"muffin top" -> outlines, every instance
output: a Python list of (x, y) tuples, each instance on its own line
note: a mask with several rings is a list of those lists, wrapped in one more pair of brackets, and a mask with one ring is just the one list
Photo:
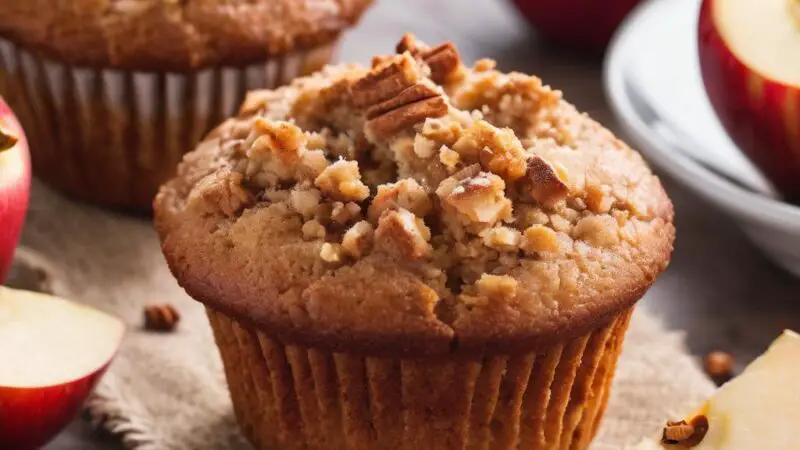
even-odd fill
[(525, 351), (599, 327), (640, 298), (669, 261), (674, 235), (672, 206), (660, 184), (640, 156), (534, 76), (496, 71), (494, 62), (485, 58), (466, 68), (449, 42), (432, 48), (406, 34), (394, 55), (375, 57), (371, 69), (353, 65), (333, 66), (278, 90), (250, 92), (237, 117), (224, 122), (184, 159), (175, 178), (163, 186), (155, 202), (156, 224), (170, 268), (190, 295), (212, 307), (290, 342), (368, 352), (435, 354), (451, 351)]
[(243, 65), (261, 61), (270, 56), (327, 43), (335, 39), (342, 30), (355, 23), (372, 0), (59, 0), (1, 0), (0, 5), (0, 36), (33, 49), (45, 55), (74, 65), (135, 70), (184, 71), (215, 65)]

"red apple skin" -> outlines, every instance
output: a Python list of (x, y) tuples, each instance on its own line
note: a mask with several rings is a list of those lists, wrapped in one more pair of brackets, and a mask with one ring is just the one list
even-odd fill
[(24, 166), (21, 176), (13, 176), (4, 173), (4, 167), (0, 163), (0, 225), (0, 276), (0, 284), (4, 280), (11, 265), (14, 251), (19, 239), (28, 205), (31, 176), (30, 162), (26, 139), (21, 126), (2, 97), (0, 97), (0, 120), (13, 132), (18, 134), (19, 141), (13, 148), (6, 150), (10, 155), (3, 154), (3, 158), (11, 157), (21, 159)]
[(615, 31), (628, 14), (641, 0), (512, 0), (522, 14), (542, 35), (554, 41), (578, 48), (593, 50), (603, 50), (607, 46)]
[(107, 364), (95, 372), (80, 379), (59, 385), (39, 388), (18, 388), (0, 387), (0, 449), (33, 450), (40, 448), (70, 423), (79, 413), (84, 402), (107, 369)]
[(713, 108), (727, 132), (744, 153), (753, 161), (784, 195), (788, 201), (800, 204), (800, 87), (788, 86), (757, 73), (744, 64), (728, 47), (719, 32), (713, 18), (712, 9), (718, 0), (703, 0), (698, 27), (699, 32), (698, 41), (699, 58), (704, 84)]

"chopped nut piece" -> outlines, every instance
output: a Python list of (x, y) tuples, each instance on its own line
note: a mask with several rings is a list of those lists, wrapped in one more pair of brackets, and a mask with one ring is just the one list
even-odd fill
[(447, 147), (443, 145), (439, 151), (439, 158), (440, 162), (446, 166), (449, 170), (454, 170), (460, 161), (460, 157), (458, 153)]
[(524, 230), (521, 248), (528, 254), (535, 254), (543, 252), (553, 252), (559, 250), (559, 243), (557, 234), (554, 230), (543, 225), (533, 225)]
[(248, 190), (241, 185), (245, 175), (238, 172), (221, 170), (205, 177), (198, 182), (188, 196), (187, 203), (190, 207), (209, 213), (221, 213), (226, 216), (231, 217), (239, 213), (245, 208), (254, 204), (256, 200), (255, 196)]
[(321, 174), (315, 179), (315, 185), (336, 200), (345, 201), (359, 201), (363, 200), (369, 196), (369, 188), (361, 182), (358, 163), (354, 161), (350, 161), (340, 160), (325, 168)]
[(500, 276), (488, 274), (482, 274), (480, 278), (476, 283), (477, 290), (479, 295), (495, 299), (510, 299), (516, 297), (517, 285), (517, 281), (513, 278), (509, 276), (503, 275)]
[(429, 213), (433, 205), (426, 191), (412, 178), (407, 178), (394, 183), (382, 185), (378, 186), (377, 193), (369, 208), (368, 217), (372, 222), (376, 222), (380, 218), (384, 211), (389, 210), (402, 208), (410, 211), (415, 215), (419, 217), (424, 217)]
[(427, 118), (423, 124), (420, 134), (429, 139), (437, 143), (448, 146), (452, 146), (459, 138), (463, 130), (463, 126), (458, 122), (447, 117), (441, 118)]
[(699, 415), (692, 418), (688, 424), (686, 421), (668, 421), (666, 426), (663, 431), (661, 440), (662, 444), (671, 445), (679, 445), (688, 448), (694, 447), (700, 444), (708, 431), (709, 427), (709, 423), (707, 417), (703, 415)]
[(176, 309), (170, 304), (156, 304), (146, 306), (143, 313), (144, 319), (144, 328), (148, 330), (165, 332), (172, 331), (175, 329), (180, 321), (180, 315)]
[(420, 259), (430, 254), (431, 248), (427, 241), (430, 239), (430, 231), (423, 221), (408, 210), (400, 209), (386, 212), (381, 216), (375, 234), (375, 243), (378, 248), (390, 254), (400, 258)]
[(569, 192), (569, 188), (559, 176), (554, 167), (539, 156), (536, 155), (528, 159), (527, 165), (526, 178), (527, 186), (532, 197), (539, 203), (547, 207), (551, 207), (566, 197)]
[(417, 83), (421, 76), (418, 65), (410, 55), (399, 55), (388, 60), (371, 71), (353, 84), (351, 89), (352, 101), (356, 107), (363, 108), (378, 104), (395, 96), (407, 88)]
[(507, 181), (514, 181), (524, 176), (527, 170), (525, 156), (521, 143), (516, 137), (511, 130), (496, 128), (484, 120), (478, 120), (471, 126), (467, 128), (457, 142), (451, 147), (460, 154), (462, 158), (472, 161), (479, 161), (483, 168), (499, 175)]
[(360, 218), (361, 207), (357, 204), (353, 202), (344, 203), (340, 202), (334, 202), (330, 217), (331, 220), (340, 224), (344, 224), (349, 222), (356, 218)]
[(371, 248), (374, 231), (372, 225), (366, 221), (360, 221), (355, 224), (344, 234), (342, 242), (342, 248), (346, 254), (356, 259), (360, 258)]
[(521, 233), (515, 229), (503, 226), (499, 226), (487, 230), (481, 234), (485, 246), (498, 250), (505, 251), (517, 251), (521, 240)]
[(309, 240), (324, 239), (326, 236), (326, 229), (319, 221), (315, 220), (311, 220), (304, 223), (302, 227), (302, 233), (304, 239)]
[(706, 372), (718, 385), (721, 385), (728, 381), (733, 377), (734, 361), (733, 357), (728, 353), (720, 351), (713, 351), (704, 356), (703, 365)]
[(482, 172), (472, 177), (457, 181), (452, 177), (442, 182), (436, 192), (445, 204), (453, 207), (471, 221), (489, 224), (493, 224), (500, 220), (510, 218), (512, 205), (510, 200), (506, 198), (504, 192), (505, 184), (501, 178), (494, 174)]
[(414, 138), (414, 152), (417, 157), (425, 159), (429, 158), (434, 155), (436, 148), (435, 142), (427, 138), (420, 134), (416, 134)]
[(369, 109), (367, 115), (368, 121), (365, 126), (365, 133), (368, 139), (374, 141), (387, 138), (395, 134), (400, 130), (410, 127), (431, 117), (441, 117), (447, 113), (448, 107), (443, 97), (431, 88), (421, 83), (410, 87), (382, 103)]
[(577, 222), (574, 228), (574, 234), (575, 238), (583, 240), (595, 247), (610, 247), (619, 244), (620, 239), (618, 226), (616, 220), (610, 216), (606, 215), (604, 216), (588, 216), (581, 219)]
[(321, 245), (320, 251), (320, 258), (324, 261), (330, 263), (336, 263), (341, 262), (343, 254), (342, 253), (342, 249), (340, 244), (330, 243), (326, 242)]
[(322, 150), (311, 150), (303, 153), (301, 157), (301, 165), (308, 178), (313, 179), (319, 176), (329, 165), (329, 163)]
[(291, 165), (297, 162), (300, 157), (301, 151), (305, 145), (307, 138), (303, 131), (296, 126), (288, 122), (278, 121), (272, 121), (259, 117), (254, 122), (253, 130), (257, 137), (252, 144), (247, 156), (254, 158), (266, 158), (265, 153), (273, 155), (286, 165)]
[(406, 33), (396, 47), (397, 53), (409, 52), (413, 56), (421, 58), (430, 68), (431, 72), (430, 78), (437, 83), (442, 83), (447, 80), (448, 76), (456, 71), (460, 67), (461, 61), (460, 56), (454, 45), (450, 42), (443, 43), (433, 48), (429, 48), (424, 42), (420, 41), (412, 34)]
[(588, 185), (586, 188), (585, 204), (593, 212), (597, 214), (607, 214), (611, 209), (614, 202), (614, 198), (605, 192), (599, 187), (595, 185)]

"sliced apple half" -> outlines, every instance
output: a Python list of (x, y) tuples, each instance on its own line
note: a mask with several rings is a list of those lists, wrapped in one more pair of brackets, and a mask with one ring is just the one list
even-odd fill
[(19, 239), (28, 205), (31, 172), (27, 144), (21, 125), (1, 96), (0, 99), (0, 283), (3, 281), (11, 265), (14, 251)]
[(694, 413), (683, 420), (689, 424), (702, 422), (708, 429), (692, 437), (693, 443), (666, 444), (661, 437), (648, 440), (630, 450), (689, 449), (698, 450), (797, 450), (800, 446), (796, 430), (800, 422), (800, 335), (787, 330), (770, 347), (765, 353), (748, 366), (741, 375), (724, 385)]
[(97, 310), (48, 295), (10, 289), (0, 286), (0, 449), (29, 450), (42, 446), (71, 421), (104, 372), (119, 347), (125, 328), (120, 320)]
[(701, 70), (710, 101), (726, 130), (737, 144), (789, 200), (800, 203), (800, 0), (703, 0), (699, 22), (699, 51)]

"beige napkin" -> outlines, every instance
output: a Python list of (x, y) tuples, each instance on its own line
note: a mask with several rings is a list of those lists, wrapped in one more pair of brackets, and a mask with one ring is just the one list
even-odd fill
[[(169, 273), (161, 256), (156, 236), (147, 219), (126, 217), (68, 201), (40, 185), (34, 184), (31, 208), (18, 257), (17, 274), (28, 272), (25, 283), (47, 282), (49, 289), (115, 314), (130, 326), (122, 349), (88, 405), (91, 414), (112, 432), (119, 434), (127, 447), (140, 450), (248, 449), (236, 428), (219, 358), (202, 308), (183, 293)], [(593, 450), (617, 450), (658, 429), (667, 417), (673, 417), (710, 394), (714, 387), (686, 352), (679, 334), (667, 331), (644, 309), (640, 308), (634, 316), (618, 370), (610, 407)], [(152, 302), (172, 303), (183, 316), (178, 331), (166, 334), (148, 332), (141, 329), (143, 306)]]

